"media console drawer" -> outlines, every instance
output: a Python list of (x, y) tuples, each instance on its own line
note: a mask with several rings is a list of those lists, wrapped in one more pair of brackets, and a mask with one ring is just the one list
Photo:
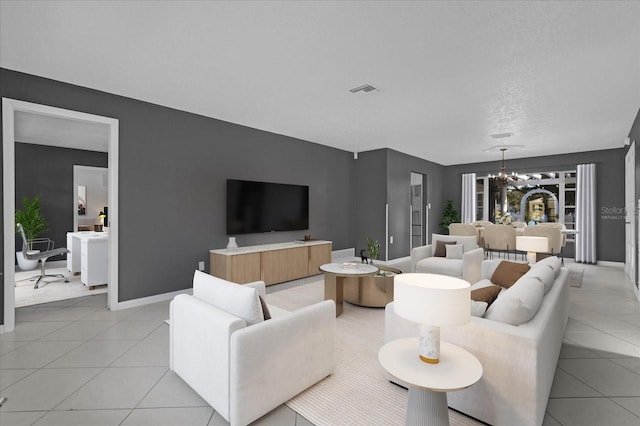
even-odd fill
[(270, 285), (318, 274), (320, 274), (319, 265), (331, 262), (331, 241), (314, 241), (302, 243), (282, 243), (243, 247), (233, 250), (223, 249), (210, 251), (210, 274), (226, 280), (238, 283), (246, 283), (261, 280)]

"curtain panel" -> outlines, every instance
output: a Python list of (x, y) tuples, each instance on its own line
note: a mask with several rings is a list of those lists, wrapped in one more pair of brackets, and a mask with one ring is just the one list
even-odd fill
[(466, 174), (462, 174), (462, 199), (461, 206), (462, 204), (461, 221), (463, 223), (471, 223), (475, 221), (476, 207), (476, 173), (468, 173)]
[(576, 231), (575, 258), (576, 262), (589, 263), (597, 263), (596, 252), (596, 169), (595, 164), (579, 164), (577, 168), (576, 201)]

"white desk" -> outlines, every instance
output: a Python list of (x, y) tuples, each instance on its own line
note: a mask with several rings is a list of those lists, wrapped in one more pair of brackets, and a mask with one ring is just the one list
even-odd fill
[(418, 338), (406, 338), (389, 342), (380, 349), (378, 357), (382, 367), (395, 377), (409, 384), (409, 396), (406, 421), (407, 425), (419, 425), (442, 426), (449, 425), (449, 418), (446, 392), (464, 389), (476, 383), (482, 377), (483, 369), (478, 359), (465, 349), (441, 340), (440, 362), (436, 364), (429, 364), (420, 360), (418, 353)]
[(67, 233), (67, 248), (71, 251), (67, 255), (67, 269), (73, 274), (80, 273), (82, 282), (86, 285), (92, 287), (96, 285), (107, 284), (108, 278), (108, 234), (102, 232), (84, 231)]

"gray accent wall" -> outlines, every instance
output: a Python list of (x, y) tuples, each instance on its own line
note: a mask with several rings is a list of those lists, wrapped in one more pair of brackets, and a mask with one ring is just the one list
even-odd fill
[(393, 236), (395, 242), (389, 245), (388, 259), (396, 259), (410, 255), (410, 197), (411, 171), (425, 175), (426, 186), (425, 204), (431, 203), (430, 219), (427, 235), (438, 231), (443, 205), (443, 192), (440, 184), (445, 168), (438, 164), (390, 149), (377, 150), (359, 153), (358, 159), (354, 160), (352, 185), (353, 239), (357, 256), (361, 249), (365, 249), (367, 236), (381, 243), (380, 259), (386, 259), (386, 204), (388, 206), (389, 236)]
[[(548, 156), (514, 159), (507, 158), (505, 162), (507, 172), (515, 171), (520, 172), (537, 172), (571, 170), (575, 170), (577, 164), (596, 163), (596, 204), (597, 260), (604, 261), (625, 262), (625, 245), (624, 218), (611, 219), (609, 215), (601, 214), (601, 208), (606, 207), (619, 207), (624, 208), (625, 203), (624, 194), (624, 148)], [(446, 177), (445, 182), (447, 197), (460, 202), (461, 198), (461, 174), (475, 172), (481, 175), (491, 173), (496, 174), (500, 169), (500, 159), (499, 161), (450, 166), (446, 168)], [(572, 247), (567, 246), (566, 256), (573, 257)]]
[(352, 154), (344, 151), (128, 98), (0, 68), (0, 96), (119, 119), (119, 226), (119, 300), (124, 301), (190, 288), (193, 272), (199, 261), (204, 260), (208, 271), (208, 250), (226, 246), (226, 179), (231, 178), (306, 185), (310, 186), (310, 227), (308, 231), (244, 235), (236, 237), (239, 245), (247, 245), (287, 241), (301, 238), (306, 234), (333, 241), (333, 249), (351, 248), (350, 227), (350, 187)]
[[(73, 231), (74, 207), (73, 166), (78, 165), (101, 167), (107, 167), (108, 161), (106, 153), (23, 143), (15, 143), (15, 171), (16, 209), (22, 209), (22, 200), (25, 196), (31, 198), (36, 195), (40, 195), (41, 212), (47, 223), (48, 231), (41, 236), (52, 239), (57, 247), (64, 247), (66, 243), (66, 232)], [(22, 238), (16, 238), (16, 250), (22, 250)], [(50, 259), (57, 260), (65, 259), (66, 255)]]

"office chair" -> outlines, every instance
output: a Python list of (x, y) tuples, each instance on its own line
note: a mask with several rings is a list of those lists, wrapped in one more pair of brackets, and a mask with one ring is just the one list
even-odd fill
[[(69, 282), (69, 278), (62, 274), (46, 274), (45, 265), (48, 258), (59, 255), (69, 253), (68, 249), (64, 247), (58, 248), (54, 248), (54, 243), (51, 239), (45, 238), (39, 238), (28, 241), (23, 228), (19, 222), (16, 226), (19, 230), (23, 241), (23, 256), (29, 260), (41, 260), (41, 274), (30, 278), (31, 279), (37, 279), (33, 289), (38, 289), (40, 281), (45, 277), (64, 278), (64, 282)], [(29, 241), (31, 245), (36, 244), (46, 244), (47, 249), (43, 251), (33, 253), (29, 253)]]

